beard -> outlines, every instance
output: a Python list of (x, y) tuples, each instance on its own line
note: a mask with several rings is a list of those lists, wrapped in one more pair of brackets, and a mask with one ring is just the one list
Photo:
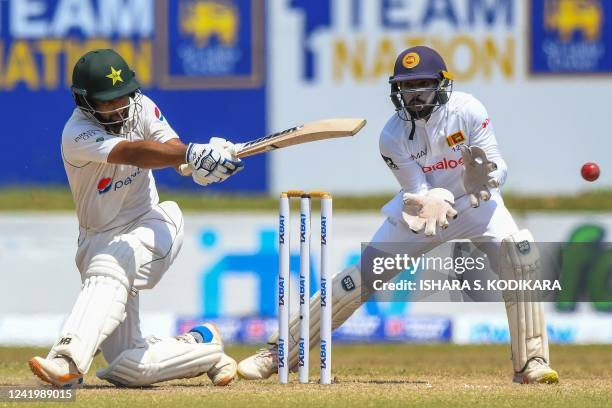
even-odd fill
[(434, 108), (433, 104), (436, 98), (435, 92), (431, 91), (425, 92), (419, 92), (414, 95), (413, 98), (408, 101), (404, 98), (405, 109), (406, 109), (411, 118), (415, 120), (426, 119), (432, 114)]
[(426, 119), (430, 116), (433, 111), (434, 106), (423, 106), (428, 104), (432, 102), (423, 101), (419, 96), (411, 101), (407, 104), (406, 108), (411, 117), (416, 120)]
[(125, 123), (129, 115), (129, 106), (118, 112), (113, 112), (110, 116), (106, 117), (98, 117), (99, 120), (103, 125), (106, 131), (112, 134), (121, 134), (121, 129)]

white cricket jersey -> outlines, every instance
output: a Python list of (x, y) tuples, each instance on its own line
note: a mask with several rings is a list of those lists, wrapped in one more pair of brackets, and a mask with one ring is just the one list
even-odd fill
[(462, 180), (462, 168), (463, 162), (459, 146), (463, 144), (479, 146), (485, 151), (487, 158), (495, 162), (499, 168), (493, 174), (501, 184), (505, 181), (506, 167), (499, 151), (492, 124), (484, 107), (476, 98), (469, 94), (461, 92), (453, 92), (448, 103), (432, 114), (428, 121), (418, 120), (414, 122), (416, 126), (413, 139), (409, 139), (412, 127), (411, 121), (404, 121), (395, 114), (387, 122), (381, 133), (379, 146), (381, 155), (399, 182), (403, 191), (420, 194), (424, 194), (431, 188), (444, 188), (452, 192), (456, 199), (466, 194)]
[[(178, 137), (152, 100), (142, 94), (141, 102), (143, 108), (139, 115), (138, 124), (134, 131), (125, 136), (110, 135), (104, 128), (84, 115), (79, 108), (75, 108), (72, 115), (64, 127), (61, 146), (64, 165), (74, 200), (80, 226), (93, 232), (104, 231), (128, 224), (146, 213), (160, 202), (151, 170), (129, 165), (107, 164), (107, 157), (116, 144), (122, 141), (153, 140), (163, 143), (171, 139)], [(134, 109), (133, 102), (130, 110)]]

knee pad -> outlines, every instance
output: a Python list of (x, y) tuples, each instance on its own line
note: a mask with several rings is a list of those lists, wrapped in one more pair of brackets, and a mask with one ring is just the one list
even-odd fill
[(92, 257), (85, 273), (85, 280), (90, 276), (106, 276), (118, 280), (123, 284), (130, 288), (142, 259), (144, 248), (142, 244), (138, 238), (129, 234), (125, 234), (116, 237), (104, 247), (99, 249), (98, 253)]
[(81, 373), (87, 373), (94, 354), (101, 344), (125, 318), (125, 307), (128, 295), (141, 255), (142, 248), (140, 242), (134, 237), (123, 235), (116, 238), (105, 247), (101, 248), (98, 254), (92, 258), (84, 275), (84, 282), (79, 295), (70, 315), (62, 328), (60, 339), (51, 350), (49, 357), (64, 355), (72, 359)]
[(98, 370), (97, 375), (100, 379), (106, 380), (118, 386), (131, 387), (138, 387), (150, 385), (158, 382), (176, 379), (196, 377), (207, 372), (219, 361), (223, 353), (221, 344), (212, 343), (192, 343), (173, 338), (160, 339), (155, 337), (148, 337), (146, 347), (129, 349), (121, 353), (106, 369)]

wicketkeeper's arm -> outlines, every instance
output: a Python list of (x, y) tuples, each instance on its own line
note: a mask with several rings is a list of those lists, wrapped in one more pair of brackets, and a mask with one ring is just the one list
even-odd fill
[(497, 169), (490, 173), (500, 188), (505, 182), (508, 170), (506, 164), (501, 154), (496, 138), (493, 124), (489, 117), (488, 113), (483, 105), (479, 101), (474, 98), (469, 105), (468, 110), (469, 115), (468, 120), (471, 129), (470, 136), (470, 146), (476, 146), (483, 150), (488, 160), (496, 164)]
[(379, 145), (380, 153), (383, 159), (399, 183), (403, 191), (407, 193), (412, 193), (420, 195), (426, 194), (431, 188), (419, 164), (411, 157), (404, 152), (401, 146), (397, 146), (394, 139), (383, 133), (380, 138)]

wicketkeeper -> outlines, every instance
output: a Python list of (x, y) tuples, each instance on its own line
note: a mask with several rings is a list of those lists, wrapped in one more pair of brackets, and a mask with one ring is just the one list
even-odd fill
[(82, 287), (74, 306), (47, 358), (35, 357), (29, 361), (30, 369), (42, 380), (61, 388), (81, 383), (97, 351), (101, 350), (109, 366), (97, 373), (98, 377), (122, 386), (142, 386), (173, 379), (193, 377), (206, 373), (215, 385), (226, 385), (236, 377), (236, 362), (224, 353), (222, 339), (214, 325), (205, 324), (175, 338), (142, 337), (139, 321), (139, 290), (153, 288), (172, 264), (180, 250), (183, 238), (183, 216), (175, 202), (160, 202), (151, 169), (189, 164), (194, 182), (203, 186), (223, 181), (243, 168), (243, 163), (235, 157), (233, 143), (215, 137), (207, 144), (183, 144), (153, 101), (142, 94), (134, 73), (119, 54), (108, 48), (85, 53), (73, 69), (72, 92), (77, 105), (63, 130), (61, 147), (62, 157), (78, 215), (79, 233), (76, 263), (81, 275)]
[[(403, 51), (396, 60), (393, 75), (390, 79), (391, 97), (396, 112), (387, 122), (380, 135), (380, 153), (403, 190), (382, 209), (387, 218), (371, 239), (372, 244), (406, 242), (408, 256), (418, 257), (445, 242), (456, 239), (470, 239), (486, 253), (491, 266), (501, 279), (512, 280), (528, 275), (537, 267), (538, 258), (531, 233), (518, 228), (502, 199), (499, 188), (505, 182), (507, 167), (499, 151), (492, 124), (483, 105), (470, 94), (452, 91), (453, 79), (440, 55), (430, 47), (418, 46)], [(548, 341), (542, 306), (539, 302), (521, 302), (513, 295), (504, 295), (510, 332), (514, 381), (522, 383), (558, 383), (558, 374), (550, 368)], [(374, 279), (368, 275), (361, 276), (359, 264), (336, 274), (333, 279), (333, 328), (340, 327), (362, 303), (362, 279)], [(247, 379), (265, 379), (277, 371), (277, 333), (269, 339), (270, 346), (239, 363), (238, 374)], [(315, 348), (320, 338), (319, 293), (310, 300), (310, 345)], [(298, 361), (299, 317), (297, 313), (290, 320), (289, 367), (295, 367)]]

